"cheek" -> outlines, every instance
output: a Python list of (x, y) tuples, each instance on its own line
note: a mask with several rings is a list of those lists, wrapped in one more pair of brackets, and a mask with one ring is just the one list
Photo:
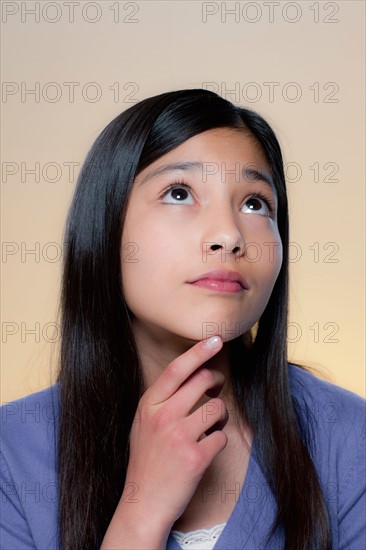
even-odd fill
[(249, 264), (252, 264), (253, 274), (257, 273), (259, 285), (267, 289), (267, 293), (270, 294), (274, 286), (282, 266), (283, 256), (283, 249), (281, 240), (279, 234), (271, 233), (267, 239), (263, 239), (262, 243), (256, 242), (248, 245), (247, 249), (246, 260)]
[(122, 285), (124, 298), (129, 308), (134, 314), (139, 315), (147, 308), (157, 308), (160, 298), (159, 291), (161, 281), (158, 274), (158, 270), (153, 268), (154, 257), (149, 258), (141, 254), (141, 249), (139, 249), (134, 258), (128, 258), (123, 261), (121, 270), (122, 274)]
[[(125, 261), (127, 255), (126, 250), (130, 252), (134, 249), (134, 263), (139, 265), (142, 269), (150, 269), (159, 272), (162, 265), (167, 263), (179, 246), (176, 236), (170, 231), (161, 223), (141, 223), (132, 227), (128, 227), (122, 239), (122, 260)], [(149, 275), (154, 275), (150, 271)]]
[(283, 252), (282, 243), (280, 239), (275, 241), (271, 241), (267, 242), (265, 246), (264, 257), (267, 268), (268, 276), (275, 281), (277, 278), (281, 268), (283, 259)]
[(280, 261), (282, 261), (282, 242), (277, 224), (274, 220), (260, 216), (248, 215), (244, 220), (241, 227), (241, 231), (245, 247), (246, 255), (252, 263), (259, 261), (265, 263), (273, 263), (278, 261), (277, 257), (280, 256)]
[[(176, 237), (164, 227), (161, 221), (154, 223), (130, 223), (126, 225), (123, 235), (121, 247), (121, 262), (122, 282), (125, 299), (131, 309), (138, 304), (145, 304), (152, 308), (161, 298), (162, 291), (169, 291), (169, 281), (171, 281), (179, 254)], [(138, 220), (144, 219), (139, 215)]]

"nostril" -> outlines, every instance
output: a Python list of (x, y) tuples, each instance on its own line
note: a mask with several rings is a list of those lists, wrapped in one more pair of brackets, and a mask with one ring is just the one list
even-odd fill
[(211, 248), (211, 249), (215, 251), (216, 250), (222, 247), (220, 246), (222, 245), (214, 244), (216, 245), (212, 245)]

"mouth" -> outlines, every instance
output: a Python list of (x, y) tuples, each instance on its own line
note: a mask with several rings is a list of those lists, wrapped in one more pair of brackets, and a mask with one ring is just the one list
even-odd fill
[(201, 275), (187, 282), (192, 285), (195, 286), (218, 292), (239, 293), (249, 289), (249, 285), (239, 273), (231, 271), (217, 270), (213, 270), (209, 272)]

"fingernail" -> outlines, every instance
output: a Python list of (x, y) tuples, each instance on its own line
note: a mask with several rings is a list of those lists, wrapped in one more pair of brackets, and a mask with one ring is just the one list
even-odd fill
[(212, 349), (219, 347), (219, 346), (221, 342), (221, 338), (218, 336), (214, 336), (204, 341), (204, 345), (209, 348)]

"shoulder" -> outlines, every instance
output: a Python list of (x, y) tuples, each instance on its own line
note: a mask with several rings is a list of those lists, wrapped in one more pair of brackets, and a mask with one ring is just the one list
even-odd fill
[(1, 438), (1, 451), (10, 469), (28, 469), (31, 465), (40, 467), (47, 461), (54, 458), (59, 409), (59, 386), (56, 384), (43, 390), (3, 404), (0, 408)]
[(338, 437), (343, 446), (346, 440), (354, 439), (354, 444), (360, 444), (365, 439), (366, 419), (366, 400), (355, 393), (333, 383), (322, 379), (310, 372), (294, 364), (289, 364), (289, 380), (291, 393), (297, 407), (302, 416), (308, 424), (312, 424), (318, 434), (332, 436), (334, 444)]
[(330, 513), (330, 518), (339, 548), (366, 548), (366, 528), (365, 524), (366, 494), (366, 400), (360, 396), (335, 384), (321, 379), (309, 372), (295, 365), (289, 364), (289, 377), (292, 394), (302, 410), (307, 409), (303, 423), (313, 427), (312, 434), (315, 445), (312, 451), (312, 456)]
[(0, 407), (0, 420), (3, 433), (13, 429), (16, 425), (18, 429), (23, 429), (26, 431), (37, 425), (45, 425), (57, 421), (59, 409), (59, 384), (57, 383), (45, 389), (25, 396), (12, 401), (3, 403)]
[(4, 404), (0, 407), (1, 441), (0, 463), (1, 475), (0, 491), (2, 504), (2, 513), (0, 519), (0, 536), (5, 548), (46, 548), (53, 549), (58, 548), (57, 521), (57, 443), (59, 404), (59, 386), (56, 384), (43, 390)]
[(340, 492), (351, 490), (351, 486), (365, 486), (366, 448), (366, 399), (346, 389), (328, 381), (319, 378), (310, 372), (296, 365), (289, 364), (289, 381), (296, 408), (301, 414), (304, 426), (309, 428), (311, 441), (314, 442), (313, 455), (314, 461), (322, 478), (335, 483)]
[(28, 412), (38, 413), (42, 407), (44, 409), (50, 407), (51, 403), (58, 405), (59, 395), (59, 384), (55, 382), (55, 384), (44, 389), (24, 396), (9, 402), (4, 402), (0, 407), (1, 419), (4, 423), (4, 416), (9, 422), (11, 417), (15, 422), (20, 421), (26, 416)]
[(289, 379), (292, 396), (300, 403), (308, 405), (316, 416), (318, 421), (325, 422), (338, 422), (351, 425), (355, 422), (361, 426), (365, 424), (366, 418), (366, 400), (362, 397), (353, 392), (331, 382), (322, 379), (305, 369), (295, 364), (289, 363)]

